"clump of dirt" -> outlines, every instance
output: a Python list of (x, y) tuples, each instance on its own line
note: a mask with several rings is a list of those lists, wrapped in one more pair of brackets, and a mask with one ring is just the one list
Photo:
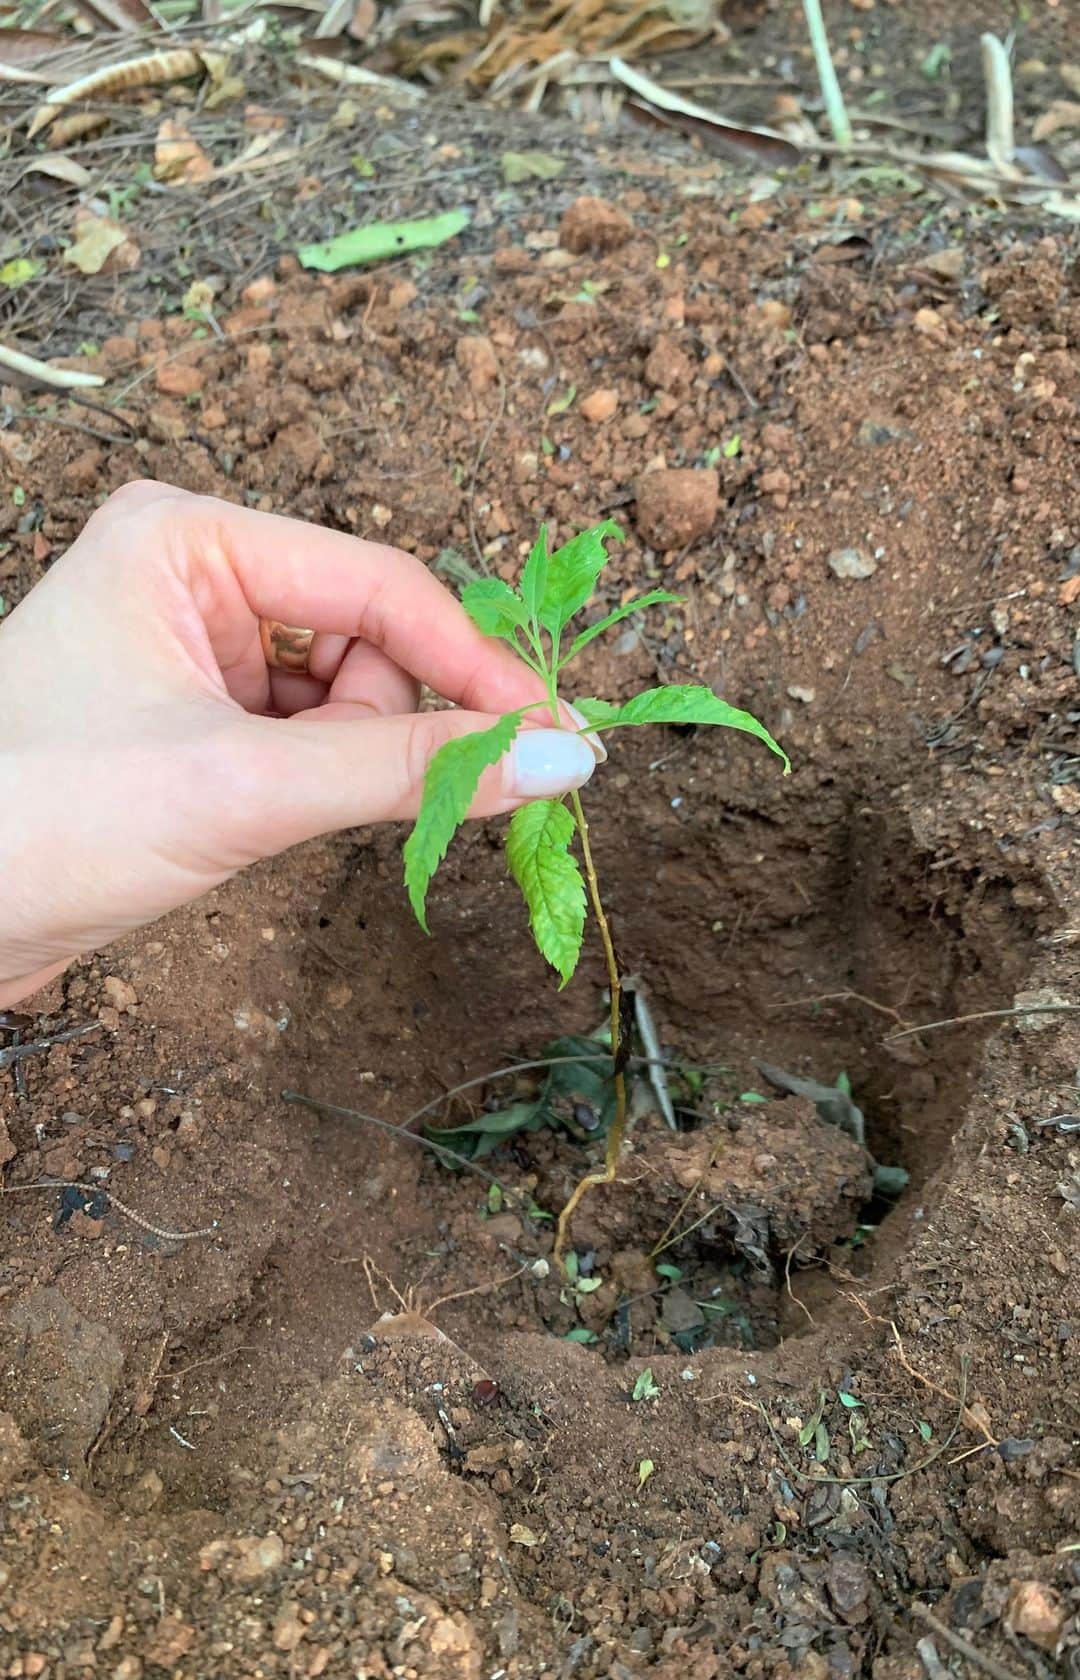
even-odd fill
[[(0, 585), (15, 602), (72, 538), (102, 492), (140, 472), (403, 544), (458, 580), (470, 568), (512, 576), (543, 518), (560, 534), (614, 512), (628, 529), (605, 583), (612, 606), (647, 579), (677, 586), (686, 604), (590, 650), (582, 689), (616, 697), (646, 683), (699, 677), (759, 713), (792, 754), (790, 786), (747, 744), (674, 729), (617, 748), (589, 798), (599, 866), (626, 965), (641, 976), (679, 1088), (684, 1130), (670, 1133), (644, 1105), (615, 1186), (594, 1192), (574, 1226), (576, 1281), (551, 1270), (552, 1215), (598, 1150), (563, 1130), (521, 1134), (484, 1160), (503, 1192), (384, 1131), (440, 1093), (601, 1023), (603, 964), (592, 950), (571, 990), (555, 994), (528, 942), (493, 823), (466, 832), (432, 890), (430, 941), (408, 920), (395, 833), (357, 831), (278, 860), (64, 976), (17, 1027), (22, 1041), (90, 1021), (98, 1030), (27, 1056), (0, 1094), (10, 1146), (3, 1205), (1, 1624), (10, 1674), (482, 1676), (916, 1676), (918, 1639), (949, 1661), (962, 1642), (1039, 1674), (1076, 1651), (1080, 1585), (1074, 1537), (1078, 1026), (1038, 1006), (1075, 997), (1075, 619), (1080, 513), (1067, 485), (1077, 400), (1075, 271), (1063, 239), (1019, 240), (955, 216), (964, 267), (947, 283), (924, 260), (945, 235), (898, 203), (848, 267), (814, 253), (821, 219), (785, 190), (764, 201), (678, 199), (630, 153), (645, 182), (618, 193), (626, 237), (598, 252), (558, 240), (579, 185), (526, 192), (429, 267), (317, 281), (283, 258), (206, 338), (186, 318), (120, 318), (94, 364), (127, 379), (132, 441), (113, 445), (29, 421), (0, 434), (23, 495), (4, 512)], [(866, 1117), (866, 1149), (801, 1096), (779, 1097), (759, 1061), (852, 1093)], [(907, 1169), (910, 1185), (893, 1204), (874, 1196), (872, 1160)], [(513, 1081), (489, 1078), (466, 1094), (476, 1106), (505, 1101)], [(355, 1114), (281, 1103), (286, 1088)], [(91, 1186), (85, 1193), (33, 1189), (42, 1177)]]

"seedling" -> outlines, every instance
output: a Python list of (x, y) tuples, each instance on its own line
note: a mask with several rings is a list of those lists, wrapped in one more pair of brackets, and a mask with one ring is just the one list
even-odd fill
[[(461, 599), (470, 618), (484, 634), (507, 642), (543, 683), (547, 698), (502, 716), (492, 728), (449, 741), (435, 755), (427, 771), (419, 814), (404, 849), (405, 883), (415, 915), (426, 932), (427, 889), (470, 805), (483, 773), (508, 751), (528, 712), (547, 711), (556, 727), (572, 728), (560, 706), (560, 682), (566, 667), (598, 636), (633, 613), (653, 605), (675, 603), (682, 598), (658, 588), (620, 606), (564, 644), (568, 626), (589, 602), (607, 559), (605, 539), (623, 537), (616, 523), (607, 519), (550, 553), (544, 527), (524, 566), (518, 590), (495, 578), (480, 579), (467, 585)], [(566, 985), (573, 976), (582, 946), (586, 916), (586, 884), (607, 967), (610, 996), (610, 1032), (615, 1110), (608, 1132), (604, 1167), (581, 1178), (558, 1219), (554, 1257), (561, 1263), (573, 1214), (588, 1187), (615, 1179), (626, 1119), (626, 1071), (631, 1045), (622, 1019), (620, 963), (602, 901), (584, 810), (577, 790), (568, 798), (534, 800), (515, 811), (505, 837), (509, 869), (524, 893), (536, 946)], [(597, 698), (575, 701), (590, 732), (650, 724), (715, 725), (743, 731), (763, 741), (790, 768), (789, 760), (762, 724), (701, 685), (671, 685), (643, 691), (620, 706)], [(569, 848), (577, 837), (581, 864)]]

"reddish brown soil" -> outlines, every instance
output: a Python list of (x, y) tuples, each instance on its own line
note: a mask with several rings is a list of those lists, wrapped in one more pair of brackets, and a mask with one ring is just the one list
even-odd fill
[[(543, 518), (561, 535), (612, 512), (628, 529), (606, 588), (611, 600), (661, 577), (687, 605), (594, 653), (580, 689), (609, 695), (693, 675), (757, 711), (792, 753), (789, 784), (749, 744), (666, 731), (617, 747), (590, 800), (599, 863), (627, 966), (644, 976), (662, 1041), (717, 1072), (697, 1100), (705, 1124), (674, 1137), (644, 1114), (614, 1188), (593, 1194), (574, 1230), (603, 1287), (577, 1301), (545, 1267), (552, 1227), (521, 1208), (558, 1208), (592, 1156), (564, 1134), (536, 1133), (491, 1160), (511, 1199), (491, 1216), (483, 1183), (364, 1123), (281, 1103), (283, 1087), (396, 1122), (442, 1090), (600, 1022), (602, 965), (593, 951), (569, 991), (556, 994), (529, 944), (492, 824), (461, 838), (433, 891), (430, 941), (409, 921), (394, 832), (349, 833), (282, 858), (72, 972), (36, 1003), (32, 1034), (96, 1020), (98, 1031), (1, 1075), (9, 1191), (52, 1177), (101, 1183), (121, 1201), (57, 1226), (58, 1192), (27, 1189), (2, 1205), (0, 1644), (9, 1675), (487, 1677), (917, 1676), (978, 1671), (910, 1605), (1016, 1675), (1075, 1674), (1080, 1640), (1077, 1534), (1080, 1152), (1062, 1116), (1076, 1111), (1080, 1028), (1069, 1014), (978, 1020), (888, 1042), (901, 1027), (1077, 994), (1076, 843), (1080, 269), (1065, 236), (902, 202), (862, 214), (866, 245), (838, 252), (831, 223), (851, 207), (793, 188), (758, 204), (694, 166), (681, 172), (635, 153), (607, 162), (627, 236), (602, 253), (563, 254), (559, 220), (582, 183), (528, 192), (426, 264), (324, 282), (287, 260), (207, 338), (181, 316), (142, 320), (115, 291), (116, 331), (94, 363), (124, 381), (134, 442), (114, 445), (28, 419), (3, 431), (0, 592), (17, 601), (109, 489), (141, 473), (394, 541), (437, 563), (447, 550), (511, 576)], [(758, 1058), (827, 1081), (848, 1072), (877, 1158), (909, 1168), (910, 1189), (883, 1219), (858, 1150), (798, 1097), (741, 1105)], [(703, 1222), (669, 1251), (697, 1299), (721, 1289), (736, 1305), (717, 1346), (690, 1355), (673, 1346), (646, 1254), (690, 1193), (681, 1223)], [(719, 473), (719, 513), (672, 553), (644, 545), (635, 487), (659, 467)], [(855, 547), (877, 565), (869, 577), (836, 577), (827, 556)], [(598, 388), (618, 394), (614, 418), (588, 423), (580, 402)], [(630, 1398), (646, 1366), (659, 1394)], [(747, 1262), (747, 1227), (768, 1265)], [(372, 1335), (381, 1313), (412, 1315)]]

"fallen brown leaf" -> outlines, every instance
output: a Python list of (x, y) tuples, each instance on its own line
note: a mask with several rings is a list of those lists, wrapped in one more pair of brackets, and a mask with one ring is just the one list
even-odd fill
[(1036, 120), (1032, 129), (1032, 139), (1038, 143), (1064, 128), (1080, 128), (1080, 102), (1066, 100), (1055, 100), (1049, 106)]
[(165, 118), (160, 124), (155, 145), (154, 178), (160, 181), (185, 181), (191, 183), (207, 180), (213, 173), (215, 167), (206, 152), (192, 136), (181, 119)]
[(100, 273), (112, 258), (112, 270), (128, 270), (137, 266), (140, 256), (139, 248), (130, 237), (128, 229), (112, 218), (83, 211), (76, 218), (75, 228), (76, 240), (64, 253), (64, 261), (89, 277)]
[(49, 141), (54, 150), (59, 150), (77, 140), (84, 138), (107, 127), (110, 119), (107, 113), (96, 111), (76, 111), (61, 115), (50, 126)]
[(81, 190), (89, 186), (92, 179), (91, 173), (81, 164), (74, 159), (58, 153), (45, 153), (31, 160), (25, 167), (24, 174), (40, 173), (69, 186)]

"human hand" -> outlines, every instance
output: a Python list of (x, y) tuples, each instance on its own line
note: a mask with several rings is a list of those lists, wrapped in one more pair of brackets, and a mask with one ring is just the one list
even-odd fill
[[(0, 699), (3, 814), (0, 820), (0, 1007), (16, 1001), (53, 977), (68, 961), (206, 892), (248, 864), (323, 832), (415, 815), (430, 757), (450, 738), (491, 726), (495, 715), (544, 699), (543, 685), (506, 647), (480, 635), (455, 600), (420, 562), (396, 550), (147, 481), (122, 488), (94, 515), (74, 545), (4, 622), (0, 637)], [(544, 712), (531, 714), (508, 755), (483, 777), (470, 816), (489, 815), (584, 784), (597, 762), (588, 740), (569, 729), (544, 728)], [(306, 674), (268, 668), (260, 636), (260, 618), (314, 629)], [(418, 713), (422, 682), (463, 709)]]

